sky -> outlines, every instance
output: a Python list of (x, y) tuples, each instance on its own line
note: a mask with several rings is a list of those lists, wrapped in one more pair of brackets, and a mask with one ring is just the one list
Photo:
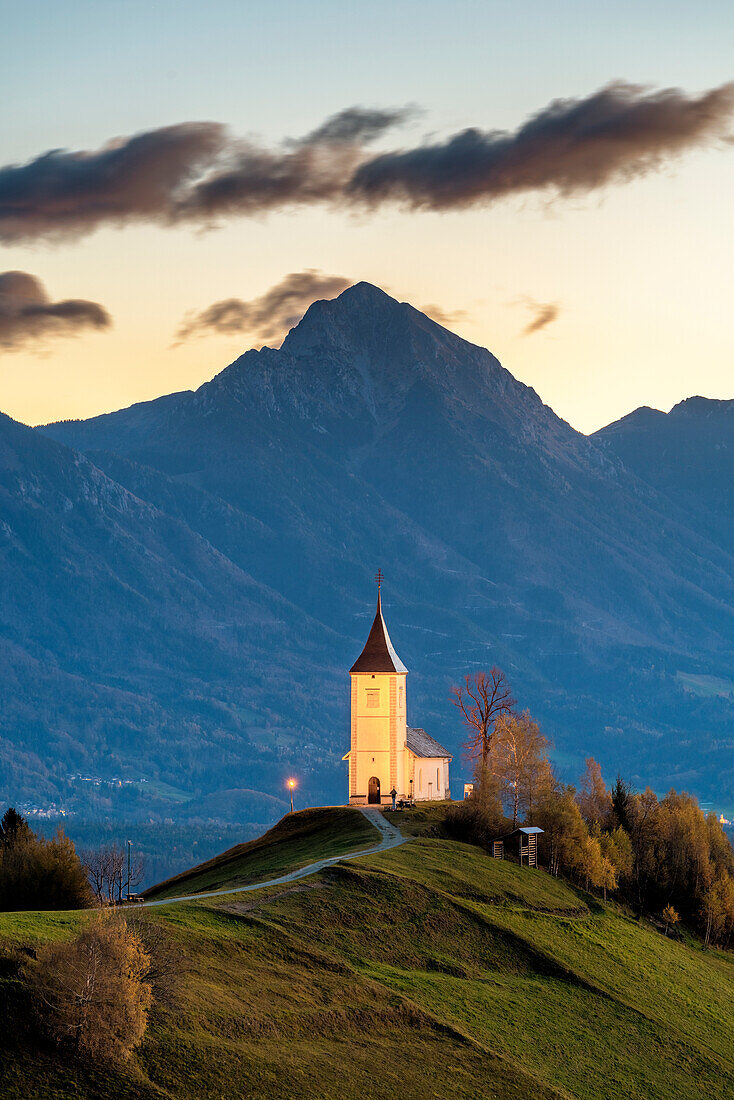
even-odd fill
[(731, 303), (734, 214), (734, 9), (729, 3), (521, 2), (402, 0), (284, 2), (158, 0), (33, 2), (4, 7), (0, 96), (13, 107), (0, 117), (0, 410), (27, 424), (85, 417), (204, 383), (250, 346), (276, 345), (313, 296), (331, 296), (350, 282), (368, 280), (440, 318), (463, 337), (490, 348), (510, 371), (581, 432), (591, 432), (643, 404), (666, 410), (691, 394), (734, 399), (734, 326)]

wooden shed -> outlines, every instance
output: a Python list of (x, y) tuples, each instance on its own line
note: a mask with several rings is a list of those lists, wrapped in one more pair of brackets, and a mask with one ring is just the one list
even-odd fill
[(510, 833), (493, 841), (492, 848), (492, 854), (493, 858), (505, 859), (505, 845), (507, 845), (507, 851), (517, 855), (520, 863), (534, 868), (538, 866), (537, 850), (538, 846), (538, 838), (544, 831), (538, 827), (532, 826), (524, 826), (516, 829)]

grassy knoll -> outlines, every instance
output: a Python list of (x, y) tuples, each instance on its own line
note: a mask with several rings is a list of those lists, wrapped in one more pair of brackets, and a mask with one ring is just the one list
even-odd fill
[(451, 803), (446, 801), (427, 803), (418, 803), (409, 809), (392, 811), (385, 811), (385, 817), (406, 836), (417, 836), (446, 835), (445, 824), (446, 810)]
[[(417, 837), (401, 848), (343, 863), (299, 883), (147, 910), (140, 918), (160, 927), (181, 965), (173, 992), (156, 1003), (143, 1047), (125, 1070), (78, 1067), (18, 1028), (0, 1030), (0, 1093), (4, 1098), (131, 1097), (205, 1098), (366, 1097), (493, 1097), (499, 1100), (594, 1100), (723, 1099), (734, 1095), (734, 956), (668, 940), (613, 905), (603, 905), (541, 872), (487, 859), (478, 849), (438, 837)], [(83, 916), (55, 914), (0, 914), (0, 948), (69, 934)], [(0, 973), (0, 1012), (22, 1020), (22, 989), (8, 967)]]
[(342, 807), (304, 810), (284, 817), (272, 828), (259, 838), (233, 847), (213, 858), (148, 889), (145, 893), (147, 899), (154, 900), (215, 890), (275, 878), (312, 862), (371, 846), (380, 841), (380, 835), (359, 810)]

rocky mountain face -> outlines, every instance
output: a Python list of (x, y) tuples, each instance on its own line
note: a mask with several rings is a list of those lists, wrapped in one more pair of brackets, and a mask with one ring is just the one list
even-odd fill
[[(110, 751), (96, 693), (118, 692), (107, 711), (124, 724), (124, 764), (198, 796), (233, 786), (264, 789), (278, 781), (277, 767), (301, 770), (312, 801), (341, 797), (343, 780), (339, 759), (348, 740), (347, 670), (359, 650), (373, 613), (373, 574), (379, 565), (386, 574), (385, 609), (395, 647), (409, 668), (409, 718), (458, 751), (463, 734), (448, 700), (449, 687), (468, 671), (498, 663), (554, 740), (559, 764), (573, 777), (593, 752), (611, 777), (618, 770), (640, 782), (680, 786), (733, 802), (731, 659), (734, 648), (734, 560), (730, 544), (605, 439), (582, 437), (491, 356), (365, 283), (331, 301), (315, 303), (279, 349), (247, 353), (195, 393), (180, 393), (91, 420), (52, 425), (34, 433), (13, 425), (29, 450), (23, 463), (40, 462), (32, 448), (51, 448), (57, 467), (74, 469), (79, 480), (70, 509), (41, 507), (51, 546), (30, 541), (7, 574), (25, 585), (32, 575), (39, 596), (14, 656), (75, 680), (74, 695), (64, 679), (65, 740), (48, 732), (48, 710), (30, 735), (31, 705), (17, 742), (5, 722), (6, 761), (34, 746), (40, 770), (62, 756), (67, 772)], [(104, 486), (119, 504), (82, 503), (84, 481)], [(13, 482), (6, 494), (25, 515), (32, 504)], [(80, 606), (64, 571), (76, 559)], [(52, 633), (60, 612), (71, 617), (65, 634)], [(0, 450), (0, 477), (18, 477)], [(222, 745), (215, 767), (208, 746)]]

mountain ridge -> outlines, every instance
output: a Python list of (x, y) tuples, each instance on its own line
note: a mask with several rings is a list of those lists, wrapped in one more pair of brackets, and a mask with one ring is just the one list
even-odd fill
[(682, 502), (701, 530), (723, 545), (730, 546), (734, 537), (734, 401), (693, 396), (678, 403), (668, 412), (637, 410), (596, 432), (592, 438), (599, 447), (671, 501)]
[[(315, 801), (334, 799), (344, 784), (339, 761), (348, 741), (346, 675), (372, 616), (370, 579), (379, 564), (388, 575), (387, 622), (410, 671), (411, 721), (429, 729), (458, 756), (462, 734), (447, 703), (449, 687), (467, 671), (495, 662), (506, 669), (518, 694), (548, 729), (569, 777), (590, 751), (608, 768), (734, 798), (734, 773), (730, 761), (732, 700), (690, 686), (728, 680), (734, 646), (734, 560), (730, 546), (714, 528), (699, 529), (688, 506), (657, 489), (607, 444), (574, 431), (491, 355), (381, 291), (359, 284), (332, 301), (314, 303), (279, 348), (247, 352), (202, 386), (84, 421), (58, 423), (35, 431), (81, 451), (113, 480), (186, 528), (225, 559), (213, 588), (224, 602), (230, 566), (284, 602), (268, 646), (247, 623), (261, 613), (242, 605), (243, 622), (230, 627), (252, 639), (242, 651), (238, 690), (268, 720), (255, 722), (254, 742), (237, 723), (227, 725), (232, 766), (247, 772), (270, 743), (266, 729), (302, 729)], [(163, 668), (147, 680), (174, 725), (183, 705), (164, 684), (169, 673)], [(195, 669), (201, 697), (218, 694), (196, 649), (195, 631), (182, 664)], [(172, 758), (159, 762), (164, 781), (173, 783), (180, 765)], [(286, 735), (279, 743), (280, 759), (299, 758)], [(212, 792), (223, 776), (203, 776), (199, 796)], [(308, 662), (301, 661), (294, 631), (312, 647)], [(274, 761), (262, 773), (262, 783), (278, 782)], [(283, 677), (264, 675), (269, 663), (278, 663)], [(254, 787), (261, 781), (247, 774), (240, 785)], [(76, 718), (78, 744), (84, 743), (81, 717)], [(261, 607), (276, 607), (252, 588)], [(131, 734), (133, 746), (145, 744), (140, 731)], [(208, 717), (203, 739), (214, 736)]]

